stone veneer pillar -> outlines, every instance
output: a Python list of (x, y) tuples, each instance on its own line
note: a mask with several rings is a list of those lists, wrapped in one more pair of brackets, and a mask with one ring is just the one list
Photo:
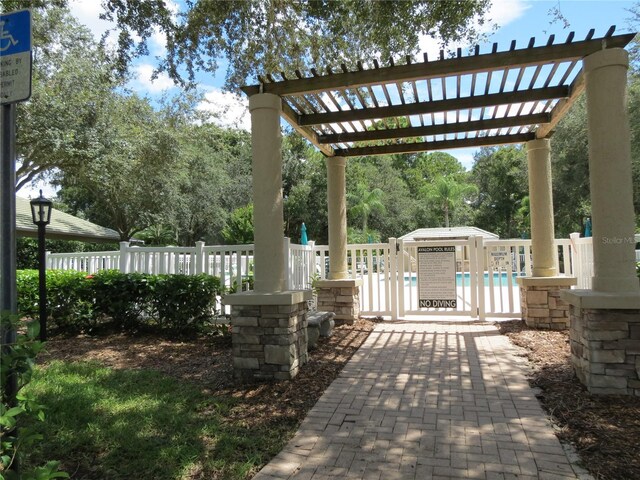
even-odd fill
[(532, 277), (523, 277), (516, 280), (519, 285), (522, 319), (532, 328), (563, 330), (569, 328), (569, 304), (560, 299), (560, 292), (570, 288), (577, 283), (575, 278), (557, 275), (555, 256), (554, 231), (551, 166), (550, 155), (550, 140), (545, 138), (527, 142), (527, 146), (532, 248)]
[(635, 273), (634, 236), (635, 224), (632, 197), (630, 141), (626, 102), (628, 55), (622, 48), (601, 50), (583, 59), (587, 101), (590, 184), (593, 228), (594, 273), (592, 290), (573, 290), (562, 293), (562, 298), (570, 303), (571, 328), (570, 335), (572, 362), (578, 377), (591, 393), (640, 395), (640, 283)]
[(308, 358), (307, 315), (309, 299), (313, 293), (309, 290), (265, 294), (246, 292), (225, 296), (225, 303), (232, 306), (231, 316), (234, 376), (239, 382), (248, 382), (264, 380), (289, 380), (296, 376), (300, 367), (306, 363)]
[(252, 126), (252, 185), (254, 208), (254, 233), (255, 291), (239, 293), (225, 296), (224, 303), (232, 307), (231, 317), (234, 373), (236, 379), (243, 382), (270, 379), (291, 379), (297, 374), (299, 369), (307, 360), (307, 302), (312, 296), (311, 290), (301, 291), (285, 291), (286, 285), (283, 240), (283, 226), (282, 167), (280, 123), (281, 101), (278, 96), (270, 94), (257, 94), (249, 98)]
[(351, 324), (359, 315), (359, 288), (362, 284), (362, 280), (348, 278), (347, 249), (346, 179), (345, 173), (346, 163), (345, 157), (328, 157), (326, 160), (327, 172), (328, 232), (329, 242), (329, 269), (328, 280), (317, 281), (317, 310), (334, 312), (336, 324), (347, 323)]
[(516, 279), (520, 289), (520, 301), (522, 318), (529, 327), (534, 328), (556, 330), (565, 330), (569, 328), (569, 304), (561, 298), (561, 291), (569, 289), (578, 282), (574, 277), (524, 277)]

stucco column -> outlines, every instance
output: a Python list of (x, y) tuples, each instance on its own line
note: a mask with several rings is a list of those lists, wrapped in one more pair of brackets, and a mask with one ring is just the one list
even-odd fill
[(552, 194), (552, 181), (550, 155), (550, 140), (545, 138), (527, 141), (528, 176), (530, 207), (531, 232), (533, 263), (532, 277), (551, 277), (557, 274), (555, 266), (554, 251), (554, 220)]
[(589, 164), (593, 230), (594, 272), (592, 287), (593, 291), (612, 292), (640, 292), (640, 285), (635, 271), (634, 236), (635, 223), (632, 190), (630, 139), (626, 100), (628, 53), (620, 48), (598, 51), (584, 59), (588, 121)]
[(326, 157), (327, 173), (328, 228), (329, 250), (329, 280), (336, 280), (348, 278), (347, 259), (347, 226), (346, 203), (346, 189), (345, 172), (346, 162), (345, 157)]
[(281, 132), (280, 127), (281, 98), (272, 94), (257, 94), (250, 97), (249, 104), (252, 126), (252, 181), (254, 212), (254, 263), (255, 267), (254, 290), (258, 292), (282, 292), (285, 288), (284, 253), (283, 248), (284, 226), (282, 186)]

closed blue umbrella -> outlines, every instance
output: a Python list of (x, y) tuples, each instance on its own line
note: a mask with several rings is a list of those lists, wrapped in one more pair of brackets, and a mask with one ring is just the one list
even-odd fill
[(304, 221), (301, 226), (301, 235), (300, 244), (303, 245), (307, 245), (308, 243), (307, 231)]
[(591, 219), (589, 218), (587, 218), (585, 224), (584, 238), (585, 237), (591, 237), (592, 235), (592, 226)]

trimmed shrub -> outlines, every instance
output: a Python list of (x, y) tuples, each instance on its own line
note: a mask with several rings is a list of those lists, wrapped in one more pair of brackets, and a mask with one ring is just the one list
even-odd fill
[[(206, 275), (191, 276), (173, 275), (124, 274), (117, 271), (102, 271), (94, 275), (76, 272), (47, 270), (48, 321), (51, 328), (61, 333), (89, 332), (104, 321), (111, 321), (113, 326), (132, 332), (141, 328), (181, 333), (193, 332), (200, 329), (217, 314), (216, 307), (217, 296), (223, 293), (219, 278)], [(21, 316), (38, 318), (38, 273), (35, 269), (18, 271), (17, 283), (18, 289), (18, 308)]]
[[(90, 329), (94, 324), (93, 292), (86, 281), (86, 274), (72, 271), (48, 270), (46, 274), (47, 296), (47, 313), (50, 328), (73, 333)], [(38, 318), (39, 312), (39, 272), (35, 270), (19, 270), (17, 274), (18, 310), (21, 316)]]
[(128, 330), (138, 328), (143, 320), (150, 316), (151, 304), (150, 294), (152, 290), (149, 286), (151, 275), (136, 273), (124, 274), (114, 270), (106, 270), (89, 277), (94, 294), (96, 314), (103, 315), (112, 319), (116, 326)]
[(213, 319), (215, 313), (216, 297), (221, 291), (219, 278), (206, 275), (189, 276), (185, 275), (159, 275), (154, 278), (152, 288), (153, 312), (162, 329), (180, 332), (195, 330), (206, 322)]

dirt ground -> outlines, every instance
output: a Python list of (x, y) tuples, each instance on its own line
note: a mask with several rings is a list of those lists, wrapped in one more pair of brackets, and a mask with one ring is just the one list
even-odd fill
[(498, 323), (501, 333), (508, 335), (513, 343), (526, 349), (526, 355), (533, 367), (530, 384), (542, 390), (538, 397), (543, 407), (551, 416), (556, 426), (556, 433), (559, 438), (574, 445), (585, 467), (598, 479), (624, 480), (640, 479), (640, 398), (625, 396), (603, 396), (591, 395), (578, 380), (570, 364), (570, 354), (568, 332), (543, 331), (529, 329), (521, 320)]
[[(230, 338), (222, 336), (180, 340), (149, 336), (111, 335), (107, 337), (80, 336), (71, 338), (55, 338), (49, 341), (47, 350), (39, 359), (42, 363), (53, 359), (76, 360), (96, 360), (115, 368), (141, 368), (157, 370), (171, 376), (195, 382), (206, 390), (223, 395), (230, 395), (240, 400), (231, 412), (232, 418), (248, 426), (285, 418), (301, 421), (349, 359), (365, 340), (375, 325), (375, 321), (360, 319), (351, 326), (345, 325), (336, 328), (334, 336), (329, 339), (320, 339), (318, 347), (311, 352), (310, 359), (293, 381), (240, 385), (234, 384)], [(502, 333), (523, 349), (532, 366), (531, 385), (540, 389), (539, 400), (554, 420), (559, 438), (574, 445), (585, 467), (598, 479), (624, 480), (640, 479), (640, 398), (590, 395), (577, 380), (571, 367), (567, 332), (553, 332), (528, 329), (521, 320), (498, 323)]]

